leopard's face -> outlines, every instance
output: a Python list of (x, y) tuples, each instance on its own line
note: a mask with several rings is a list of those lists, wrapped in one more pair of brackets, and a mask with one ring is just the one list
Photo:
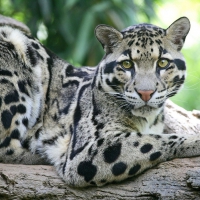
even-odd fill
[(142, 25), (129, 27), (120, 33), (121, 39), (115, 47), (111, 49), (107, 49), (107, 54), (100, 64), (100, 83), (104, 91), (109, 94), (116, 97), (116, 99), (122, 107), (130, 109), (134, 115), (141, 116), (147, 115), (156, 110), (160, 110), (165, 103), (166, 99), (176, 94), (183, 84), (185, 79), (186, 67), (184, 59), (177, 46), (172, 43), (168, 37), (166, 30), (147, 24), (140, 24)]

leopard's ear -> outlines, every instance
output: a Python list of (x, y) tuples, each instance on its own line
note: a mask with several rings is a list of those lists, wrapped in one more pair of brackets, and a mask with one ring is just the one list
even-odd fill
[(171, 41), (177, 50), (180, 51), (182, 48), (186, 37), (190, 29), (190, 22), (188, 18), (187, 17), (183, 17), (181, 18), (180, 18), (174, 22), (167, 28), (166, 33), (167, 39)]
[(123, 35), (117, 30), (112, 27), (105, 25), (98, 25), (95, 30), (95, 34), (97, 38), (102, 45), (104, 49), (105, 52), (108, 53), (112, 52), (113, 48), (117, 47), (120, 42), (122, 41), (123, 37)]

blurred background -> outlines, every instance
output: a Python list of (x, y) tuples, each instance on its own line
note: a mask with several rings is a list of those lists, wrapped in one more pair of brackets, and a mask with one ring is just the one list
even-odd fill
[(194, 0), (190, 1), (186, 0), (105, 0), (35, 0), (0, 0), (0, 14), (12, 17), (28, 25), (34, 36), (38, 38), (43, 44), (57, 54), (57, 55), (78, 67), (83, 65), (96, 66), (101, 59), (104, 53), (100, 45), (94, 35), (94, 29), (99, 24), (107, 24), (121, 30), (128, 26), (135, 24), (144, 22), (148, 23), (152, 23), (161, 27), (166, 28), (174, 21), (180, 17), (186, 16), (190, 19), (192, 27), (190, 32), (186, 40), (185, 45), (182, 51), (187, 61), (188, 70), (186, 83), (184, 87), (178, 95), (172, 99), (175, 103), (189, 110), (200, 109), (200, 22), (200, 0)]

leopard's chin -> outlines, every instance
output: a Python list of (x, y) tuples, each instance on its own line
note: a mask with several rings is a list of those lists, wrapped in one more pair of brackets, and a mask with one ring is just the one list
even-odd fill
[(132, 114), (136, 116), (144, 117), (148, 117), (150, 115), (155, 114), (153, 113), (158, 112), (158, 108), (157, 108), (150, 106), (146, 105), (141, 107), (140, 107), (136, 109), (132, 109)]

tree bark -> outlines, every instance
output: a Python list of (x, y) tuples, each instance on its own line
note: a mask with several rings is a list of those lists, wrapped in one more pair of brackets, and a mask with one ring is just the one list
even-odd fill
[[(196, 157), (194, 158), (174, 159), (174, 160), (162, 163), (155, 167), (136, 177), (129, 179), (117, 184), (112, 184), (101, 187), (92, 187), (81, 189), (72, 188), (67, 186), (56, 173), (55, 169), (51, 166), (39, 165), (41, 166), (16, 165), (0, 164), (0, 199), (4, 199), (8, 200), (13, 199), (48, 199), (46, 200), (55, 199), (77, 200), (81, 199), (88, 200), (92, 199), (111, 200), (131, 200), (135, 199), (139, 200), (154, 199), (179, 199), (183, 200), (192, 199), (200, 199), (200, 157)], [(187, 111), (168, 101), (166, 105), (166, 117), (165, 122), (166, 124), (165, 133), (177, 133), (198, 134), (200, 131), (200, 111)]]

